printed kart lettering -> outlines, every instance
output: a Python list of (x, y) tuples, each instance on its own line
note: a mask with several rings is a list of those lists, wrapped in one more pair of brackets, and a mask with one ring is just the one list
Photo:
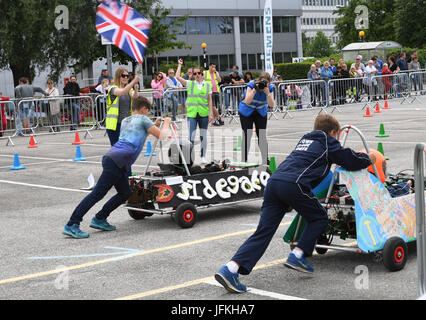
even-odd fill
[(180, 185), (181, 191), (176, 196), (183, 201), (194, 200), (203, 200), (203, 197), (197, 193), (197, 185), (202, 184), (203, 188), (202, 195), (206, 198), (210, 200), (218, 196), (222, 199), (228, 199), (240, 192), (247, 194), (251, 194), (253, 192), (261, 190), (263, 185), (265, 188), (270, 175), (268, 172), (262, 172), (260, 173), (256, 170), (254, 170), (250, 178), (246, 176), (239, 177), (235, 176), (231, 176), (217, 180), (213, 187), (207, 179), (199, 180), (188, 180)]

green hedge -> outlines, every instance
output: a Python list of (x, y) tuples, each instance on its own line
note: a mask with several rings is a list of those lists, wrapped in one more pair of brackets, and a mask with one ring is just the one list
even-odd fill
[[(315, 63), (316, 60), (320, 60), (322, 65), (326, 61), (330, 61), (327, 59), (316, 59), (312, 60), (306, 60), (300, 63), (290, 63), (276, 64), (275, 67), (278, 71), (278, 74), (282, 76), (284, 81), (286, 80), (307, 79), (307, 75), (310, 69), (311, 65)], [(349, 69), (354, 62), (352, 61), (345, 62)], [(335, 59), (337, 66), (339, 59)]]

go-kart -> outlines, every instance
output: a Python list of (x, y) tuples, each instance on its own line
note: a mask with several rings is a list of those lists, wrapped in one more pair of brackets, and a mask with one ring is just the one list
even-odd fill
[(188, 141), (178, 139), (173, 128), (175, 143), (171, 145), (168, 151), (169, 163), (158, 163), (159, 169), (149, 170), (150, 165), (158, 140), (155, 143), (143, 175), (130, 177), (131, 196), (124, 207), (133, 219), (139, 220), (154, 214), (170, 214), (180, 228), (191, 228), (196, 223), (199, 209), (223, 205), (228, 205), (253, 200), (262, 199), (265, 188), (270, 175), (267, 168), (254, 163), (236, 163), (228, 161), (218, 161), (202, 166), (194, 166), (194, 150), (192, 144)]
[[(348, 251), (359, 253), (372, 253), (376, 261), (382, 261), (386, 268), (391, 271), (397, 271), (403, 269), (407, 260), (407, 243), (411, 242), (416, 240), (416, 221), (414, 183), (414, 175), (404, 171), (394, 175), (389, 174), (383, 182), (377, 178), (384, 175), (378, 171), (376, 165), (372, 165), (370, 172), (366, 169), (355, 172), (350, 172), (338, 167), (334, 172), (330, 171), (327, 177), (313, 191), (327, 212), (329, 221), (328, 226), (318, 240), (315, 249), (318, 254), (324, 254), (330, 249)], [(294, 248), (304, 229), (306, 223), (301, 216), (297, 214), (282, 239)], [(340, 245), (331, 245), (335, 237), (342, 239), (357, 239), (357, 247), (348, 247)], [(392, 187), (410, 182), (411, 186), (407, 187), (403, 196), (392, 197), (390, 191)], [(346, 126), (341, 129), (345, 132), (344, 143), (351, 129), (358, 133), (367, 152), (372, 151), (368, 149), (364, 136), (355, 126)]]

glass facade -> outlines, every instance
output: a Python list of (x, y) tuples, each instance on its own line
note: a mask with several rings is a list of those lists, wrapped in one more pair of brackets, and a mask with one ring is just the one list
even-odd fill
[[(233, 33), (233, 17), (190, 17), (184, 22), (183, 22), (181, 27), (175, 27), (176, 30), (178, 30), (178, 34), (184, 35), (209, 34), (229, 34)], [(168, 24), (175, 18), (169, 16), (163, 23)]]

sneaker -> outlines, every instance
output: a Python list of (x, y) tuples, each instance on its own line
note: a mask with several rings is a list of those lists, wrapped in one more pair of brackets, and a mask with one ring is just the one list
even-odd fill
[(232, 293), (240, 293), (247, 292), (247, 287), (244, 285), (240, 283), (238, 273), (233, 273), (229, 271), (228, 267), (225, 265), (219, 270), (219, 272), (215, 274), (215, 279), (227, 290)]
[(74, 224), (71, 226), (65, 225), (64, 229), (63, 230), (63, 234), (68, 235), (72, 237), (77, 239), (88, 238), (89, 236), (90, 235), (86, 233), (82, 231), (81, 231), (78, 224)]
[(208, 164), (209, 162), (205, 157), (201, 157), (201, 163), (204, 164)]
[(106, 219), (104, 220), (95, 219), (97, 218), (95, 217), (94, 216), (91, 222), (90, 227), (97, 229), (99, 229), (105, 231), (112, 231), (116, 230), (116, 227), (112, 225), (109, 224)]
[(291, 269), (297, 270), (298, 271), (313, 274), (314, 270), (312, 265), (308, 263), (304, 256), (303, 256), (299, 259), (292, 253), (290, 253), (290, 254), (286, 262), (285, 261), (285, 266)]

